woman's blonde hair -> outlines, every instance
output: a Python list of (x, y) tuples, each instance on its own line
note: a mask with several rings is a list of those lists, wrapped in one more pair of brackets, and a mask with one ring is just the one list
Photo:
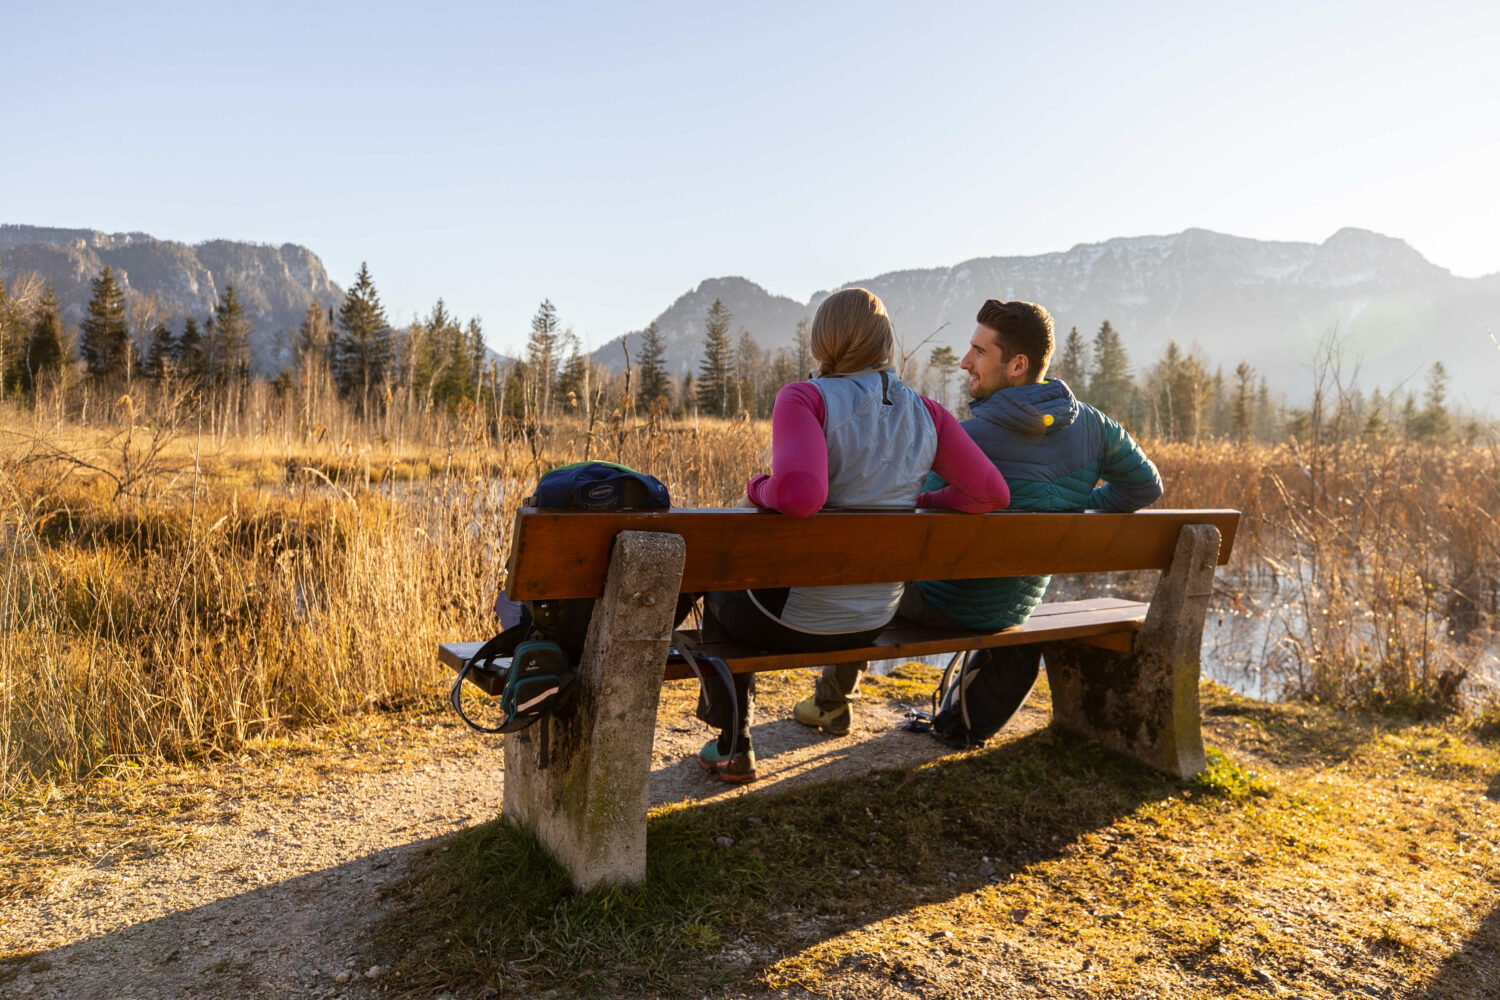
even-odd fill
[(819, 306), (812, 323), (810, 338), (811, 352), (819, 364), (819, 375), (826, 376), (889, 367), (894, 349), (893, 327), (882, 301), (870, 291), (859, 287), (843, 289), (832, 294)]

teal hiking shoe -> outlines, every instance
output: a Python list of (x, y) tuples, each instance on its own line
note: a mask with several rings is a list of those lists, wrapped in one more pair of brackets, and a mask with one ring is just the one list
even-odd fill
[(852, 709), (848, 702), (826, 710), (820, 708), (814, 696), (795, 703), (793, 717), (801, 724), (819, 729), (834, 736), (843, 736), (849, 733), (852, 722)]
[(717, 739), (712, 739), (704, 745), (699, 755), (700, 766), (707, 772), (729, 783), (742, 783), (756, 780), (755, 759), (753, 749), (736, 753), (732, 756), (719, 751)]

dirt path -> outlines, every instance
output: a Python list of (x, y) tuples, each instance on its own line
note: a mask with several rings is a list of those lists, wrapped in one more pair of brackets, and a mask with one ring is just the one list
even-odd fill
[[(493, 817), (499, 811), (504, 771), (495, 738), (477, 736), (446, 718), (405, 740), (386, 740), (384, 750), (315, 753), (242, 784), (221, 803), (217, 817), (192, 825), (187, 843), (151, 858), (110, 862), (109, 857), (57, 871), (45, 889), (6, 906), (0, 920), (0, 955), (30, 954), (0, 966), (0, 997), (143, 1000), (220, 997), (366, 998), (380, 995), (384, 974), (369, 949), (370, 929), (387, 911), (381, 888), (406, 872), (423, 845)], [(876, 767), (904, 766), (932, 759), (946, 751), (932, 739), (899, 731), (900, 711), (894, 703), (863, 702), (851, 737), (830, 740), (791, 721), (787, 697), (763, 698), (765, 720), (755, 729), (762, 781), (735, 789), (703, 775), (694, 758), (709, 731), (689, 717), (687, 687), (669, 684), (660, 714), (651, 787), (652, 804), (761, 793), (770, 788), (844, 777)], [(1043, 713), (1028, 709), (1016, 726), (1018, 734), (1044, 723)]]

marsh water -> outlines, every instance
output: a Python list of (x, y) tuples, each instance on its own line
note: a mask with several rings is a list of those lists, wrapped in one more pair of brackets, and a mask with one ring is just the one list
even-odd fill
[[(1281, 700), (1296, 694), (1300, 679), (1296, 649), (1308, 626), (1303, 605), (1282, 588), (1250, 571), (1220, 571), (1204, 625), (1201, 653), (1201, 676), (1246, 696), (1269, 701)], [(1150, 572), (1054, 577), (1045, 597), (1049, 602), (1098, 597), (1150, 600), (1158, 573)], [(1482, 699), (1487, 693), (1500, 692), (1500, 638), (1492, 634), (1478, 637), (1460, 648), (1463, 665), (1469, 672), (1468, 687), (1471, 697)], [(886, 660), (871, 664), (872, 673), (886, 673), (906, 660)], [(920, 658), (920, 662), (942, 668), (950, 664), (951, 654)]]

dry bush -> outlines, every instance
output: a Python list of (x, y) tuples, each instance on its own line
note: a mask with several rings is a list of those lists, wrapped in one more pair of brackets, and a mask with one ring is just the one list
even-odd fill
[(1500, 535), (1493, 512), (1500, 511), (1500, 455), (1494, 447), (1440, 446), (1390, 439), (1373, 442), (1340, 441), (1272, 446), (1154, 444), (1149, 449), (1162, 468), (1168, 491), (1163, 503), (1175, 507), (1235, 507), (1244, 511), (1233, 569), (1224, 577), (1228, 585), (1248, 592), (1248, 603), (1277, 616), (1288, 686), (1292, 694), (1336, 705), (1425, 711), (1454, 709), (1475, 661), (1493, 653), (1496, 602), (1500, 587)]
[[(526, 434), (491, 434), (481, 421), (437, 418), (399, 445), (370, 427), (351, 439), (305, 433), (285, 419), (267, 419), (259, 433), (234, 437), (221, 410), (207, 411), (218, 430), (173, 423), (172, 435), (157, 435), (149, 408), (166, 402), (146, 400), (109, 427), (38, 421), (36, 412), (0, 411), (0, 789), (58, 777), (75, 779), (129, 763), (228, 752), (244, 741), (368, 710), (438, 700), (448, 682), (433, 657), (438, 642), (487, 635), (516, 508), (544, 469), (590, 455), (651, 470), (667, 482), (679, 504), (714, 505), (734, 502), (769, 441), (766, 426), (715, 421), (664, 426), (558, 424)], [(150, 464), (139, 462), (141, 434), (151, 435)]]

